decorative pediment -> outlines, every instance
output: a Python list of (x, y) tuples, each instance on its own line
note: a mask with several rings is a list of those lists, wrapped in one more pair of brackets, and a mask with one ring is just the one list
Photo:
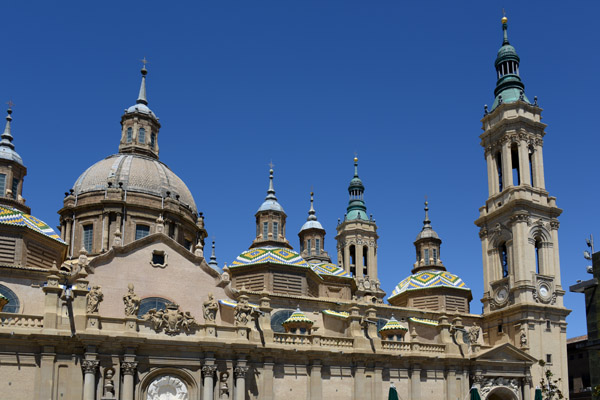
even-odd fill
[(474, 359), (478, 361), (484, 361), (508, 363), (527, 363), (532, 364), (537, 362), (538, 360), (527, 353), (508, 343), (505, 343), (478, 354)]

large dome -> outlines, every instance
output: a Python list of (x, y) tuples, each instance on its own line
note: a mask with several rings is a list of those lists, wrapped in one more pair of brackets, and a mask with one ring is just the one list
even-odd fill
[(91, 192), (105, 190), (109, 180), (118, 188), (119, 181), (123, 183), (123, 189), (128, 191), (145, 193), (165, 198), (167, 191), (173, 199), (178, 195), (181, 202), (189, 206), (193, 212), (197, 212), (196, 204), (191, 193), (183, 181), (164, 164), (158, 160), (135, 154), (116, 154), (108, 157), (96, 163), (87, 169), (76, 181), (73, 188), (76, 195)]

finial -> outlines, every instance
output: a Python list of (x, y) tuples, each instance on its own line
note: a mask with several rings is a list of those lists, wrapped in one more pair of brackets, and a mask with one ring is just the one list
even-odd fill
[(358, 158), (356, 153), (355, 152), (355, 156), (353, 160), (354, 161), (355, 171), (354, 176), (357, 177), (358, 177)]
[(268, 164), (270, 168), (269, 173), (269, 188), (267, 192), (268, 193), (266, 199), (277, 200), (275, 193), (273, 180), (274, 178), (274, 171), (273, 169), (274, 165), (272, 161)]
[(146, 105), (148, 104), (146, 94), (146, 78), (147, 72), (146, 65), (148, 62), (145, 57), (141, 60), (140, 60), (143, 64), (141, 71), (142, 76), (142, 80), (141, 84), (138, 98), (136, 102), (138, 104), (142, 104)]
[(503, 17), (501, 21), (502, 21), (503, 37), (503, 45), (508, 45), (509, 43), (507, 32), (507, 17), (506, 17), (504, 9), (503, 10)]
[(309, 215), (308, 220), (317, 220), (316, 216), (316, 212), (314, 208), (314, 192), (311, 191), (310, 196), (310, 208), (308, 213)]
[(12, 107), (14, 105), (10, 99), (7, 103), (8, 105), (5, 129), (1, 136), (0, 145), (8, 147), (14, 150), (14, 145), (12, 144), (13, 136), (11, 135)]
[(218, 267), (217, 259), (215, 253), (215, 241), (213, 236), (212, 245), (212, 250), (210, 260), (208, 264), (215, 267)]
[(490, 112), (488, 110), (488, 106), (486, 103), (484, 106), (484, 115), (486, 115)]
[(424, 207), (425, 214), (425, 218), (423, 222), (424, 224), (423, 229), (431, 229), (431, 222), (428, 215), (429, 208), (428, 205), (427, 196), (425, 196), (425, 203), (424, 201), (425, 209)]

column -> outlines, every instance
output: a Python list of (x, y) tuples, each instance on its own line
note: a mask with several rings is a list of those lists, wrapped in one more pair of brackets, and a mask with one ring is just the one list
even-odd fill
[(447, 382), (447, 394), (446, 398), (449, 400), (453, 400), (460, 397), (461, 396), (457, 396), (456, 381), (456, 366), (449, 366), (447, 372), (446, 380)]
[(98, 360), (82, 360), (82, 368), (84, 373), (83, 394), (83, 400), (95, 400), (96, 386), (96, 372), (98, 368), (99, 362)]
[(259, 394), (260, 398), (264, 400), (274, 400), (273, 387), (273, 379), (274, 377), (273, 373), (274, 367), (273, 359), (268, 358), (270, 359), (266, 359), (263, 365), (262, 382), (262, 393)]
[(204, 365), (202, 368), (202, 372), (204, 377), (203, 384), (203, 400), (214, 400), (214, 375), (217, 369), (217, 365)]
[(544, 169), (543, 164), (543, 156), (541, 140), (538, 140), (534, 148), (534, 152), (532, 156), (532, 163), (534, 167), (534, 186), (543, 189), (545, 189)]
[(363, 245), (361, 244), (356, 244), (355, 247), (355, 258), (356, 272), (357, 276), (365, 276), (364, 272), (363, 251)]
[(368, 254), (369, 272), (369, 276), (373, 279), (378, 279), (378, 274), (375, 253), (375, 249), (373, 246), (369, 246), (368, 249)]
[(54, 367), (56, 356), (54, 347), (50, 346), (44, 346), (41, 354), (40, 361), (40, 378), (38, 390), (37, 389), (38, 400), (48, 400), (48, 393), (53, 393), (54, 373)]
[(365, 399), (365, 392), (364, 388), (365, 384), (365, 366), (360, 363), (359, 362), (355, 368), (355, 375), (354, 384), (355, 382), (354, 390), (354, 394), (353, 398), (357, 400), (361, 400)]
[(488, 175), (488, 185), (489, 197), (497, 193), (498, 189), (497, 174), (497, 170), (496, 165), (491, 149), (486, 152), (487, 169)]
[(411, 393), (410, 400), (421, 400), (420, 383), (420, 378), (421, 372), (420, 365), (414, 364), (411, 370), (410, 383), (410, 389)]
[(521, 139), (518, 144), (519, 167), (520, 179), (521, 184), (531, 185), (531, 175), (529, 169), (529, 162), (528, 145), (526, 140)]
[[(383, 379), (383, 367), (380, 363), (376, 363), (375, 367), (374, 368), (374, 399), (382, 399), (384, 398)], [(387, 393), (387, 390), (384, 391)]]
[(246, 391), (245, 386), (245, 378), (248, 371), (249, 367), (245, 365), (245, 361), (242, 365), (238, 364), (234, 369), (235, 381), (235, 393), (234, 400), (245, 400), (245, 395)]
[(512, 169), (512, 162), (511, 151), (510, 147), (511, 143), (510, 140), (506, 140), (502, 145), (502, 167), (503, 185), (503, 189), (508, 187), (513, 186)]
[(350, 250), (349, 245), (345, 245), (344, 250), (343, 248), (344, 254), (344, 264), (343, 266), (346, 272), (350, 272)]
[(123, 362), (121, 365), (121, 375), (123, 376), (122, 393), (121, 400), (134, 400), (134, 376), (138, 363), (136, 362)]
[(67, 218), (65, 219), (66, 223), (65, 241), (69, 246), (71, 245), (72, 233), (71, 235), (73, 221), (71, 218)]
[(322, 364), (320, 360), (313, 360), (310, 371), (310, 400), (322, 400)]
[(109, 226), (110, 228), (109, 216), (108, 212), (104, 212), (102, 215), (102, 244), (101, 249), (106, 252), (109, 248)]

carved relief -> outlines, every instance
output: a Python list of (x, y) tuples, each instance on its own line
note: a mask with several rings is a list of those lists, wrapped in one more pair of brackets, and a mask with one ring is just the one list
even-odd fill
[(486, 396), (492, 391), (497, 388), (502, 387), (506, 388), (510, 390), (520, 399), (520, 385), (518, 379), (512, 379), (499, 377), (497, 378), (485, 378), (480, 390), (482, 397)]
[(552, 305), (556, 303), (557, 294), (554, 289), (553, 280), (552, 278), (546, 278), (538, 275), (536, 279), (536, 288), (532, 290), (533, 298), (536, 302), (541, 303), (548, 304), (552, 304)]
[(141, 300), (134, 292), (134, 286), (131, 282), (128, 286), (128, 293), (123, 296), (123, 300), (125, 307), (125, 316), (134, 316), (138, 314), (139, 307)]
[(97, 286), (93, 286), (89, 293), (86, 295), (87, 305), (86, 310), (88, 314), (93, 314), (98, 313), (99, 305), (103, 299), (103, 295), (101, 290), (101, 286), (95, 285)]
[(187, 385), (182, 380), (177, 377), (169, 375), (165, 375), (156, 379), (150, 384), (148, 388), (146, 400), (189, 400), (189, 395)]
[(104, 372), (104, 377), (103, 394), (104, 398), (114, 398), (115, 392), (113, 377), (115, 372), (113, 368), (107, 368)]
[(121, 365), (121, 373), (124, 375), (132, 375), (134, 374), (138, 364), (137, 362), (122, 362)]
[(219, 308), (218, 305), (217, 301), (214, 299), (214, 295), (211, 293), (208, 294), (208, 298), (203, 304), (203, 314), (206, 322), (214, 322), (216, 318), (216, 314)]
[(97, 360), (83, 360), (81, 364), (84, 374), (95, 374), (97, 370), (99, 365), (99, 361)]
[(469, 339), (469, 343), (472, 345), (477, 344), (480, 335), (481, 329), (477, 324), (472, 325), (474, 326), (468, 328), (467, 331)]
[(234, 310), (235, 324), (237, 326), (246, 326), (250, 320), (252, 309), (248, 302), (248, 298), (245, 296), (240, 296), (240, 300), (237, 304)]
[(219, 400), (227, 400), (230, 398), (230, 394), (228, 384), (229, 373), (225, 371), (220, 374), (219, 385)]
[(191, 316), (190, 312), (182, 312), (177, 304), (170, 303), (165, 310), (161, 310), (151, 309), (141, 318), (146, 321), (150, 321), (153, 329), (157, 332), (163, 331), (168, 335), (173, 336), (181, 333), (182, 332), (191, 333), (198, 325), (194, 318)]

